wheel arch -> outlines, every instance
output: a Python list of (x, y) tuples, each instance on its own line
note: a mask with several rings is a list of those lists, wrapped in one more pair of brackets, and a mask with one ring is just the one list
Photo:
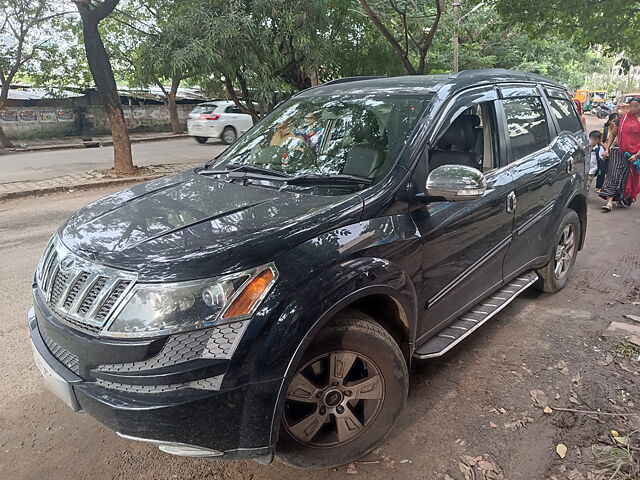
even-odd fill
[(566, 205), (568, 209), (574, 210), (577, 214), (580, 220), (580, 238), (579, 251), (583, 248), (586, 235), (587, 225), (587, 200), (585, 196), (581, 194), (575, 194)]
[(277, 441), (280, 428), (280, 423), (284, 406), (287, 386), (306, 350), (323, 327), (333, 318), (345, 310), (352, 309), (365, 313), (389, 333), (399, 345), (409, 368), (411, 359), (416, 322), (415, 315), (415, 305), (411, 306), (407, 305), (396, 290), (386, 285), (379, 284), (366, 286), (348, 294), (335, 303), (317, 318), (297, 347), (289, 362), (281, 383), (272, 420), (271, 431), (271, 442), (274, 446)]

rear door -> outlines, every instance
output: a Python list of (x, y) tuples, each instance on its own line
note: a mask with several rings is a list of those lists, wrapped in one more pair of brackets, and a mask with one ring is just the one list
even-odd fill
[(240, 108), (235, 105), (227, 107), (225, 111), (227, 117), (236, 130), (239, 136), (245, 133), (252, 125), (252, 119), (250, 115), (244, 113)]
[(502, 118), (506, 134), (505, 139), (511, 174), (514, 179), (514, 213), (513, 236), (510, 247), (505, 257), (504, 275), (507, 280), (527, 269), (540, 266), (546, 262), (553, 235), (555, 212), (565, 207), (559, 203), (564, 183), (568, 177), (567, 160), (558, 155), (556, 144), (558, 140), (554, 123), (550, 118), (547, 101), (541, 89), (534, 85), (502, 87), (498, 109)]

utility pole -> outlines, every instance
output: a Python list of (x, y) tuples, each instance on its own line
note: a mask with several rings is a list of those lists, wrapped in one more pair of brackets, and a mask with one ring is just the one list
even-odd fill
[(460, 21), (460, 8), (461, 4), (457, 2), (453, 4), (453, 10), (455, 19), (452, 42), (453, 46), (453, 72), (455, 73), (459, 72), (459, 42), (458, 33)]

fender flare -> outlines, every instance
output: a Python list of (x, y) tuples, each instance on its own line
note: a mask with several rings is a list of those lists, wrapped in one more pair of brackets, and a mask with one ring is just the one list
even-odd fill
[[(412, 295), (413, 305), (408, 305), (401, 300), (402, 294), (395, 289), (387, 285), (374, 283), (355, 290), (347, 294), (328, 308), (315, 320), (298, 345), (287, 366), (285, 374), (282, 378), (271, 423), (271, 445), (275, 445), (278, 438), (282, 413), (284, 406), (286, 388), (298, 364), (307, 348), (318, 333), (335, 315), (349, 305), (360, 299), (373, 295), (383, 295), (392, 299), (398, 307), (402, 321), (407, 322), (406, 326), (409, 330), (409, 344), (410, 354), (413, 347), (417, 320), (417, 299), (415, 289), (412, 288)], [(364, 271), (362, 275), (367, 275)]]

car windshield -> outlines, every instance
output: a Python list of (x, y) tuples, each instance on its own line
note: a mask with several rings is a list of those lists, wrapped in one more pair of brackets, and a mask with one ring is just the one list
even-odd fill
[(220, 160), (208, 168), (218, 170), (225, 169), (227, 165), (244, 165), (282, 172), (294, 176), (311, 174), (327, 176), (336, 175), (347, 175), (375, 180), (379, 178), (393, 166), (394, 159), (404, 145), (409, 134), (429, 103), (431, 96), (403, 95), (384, 95), (333, 95), (293, 99), (277, 109), (224, 153)]

